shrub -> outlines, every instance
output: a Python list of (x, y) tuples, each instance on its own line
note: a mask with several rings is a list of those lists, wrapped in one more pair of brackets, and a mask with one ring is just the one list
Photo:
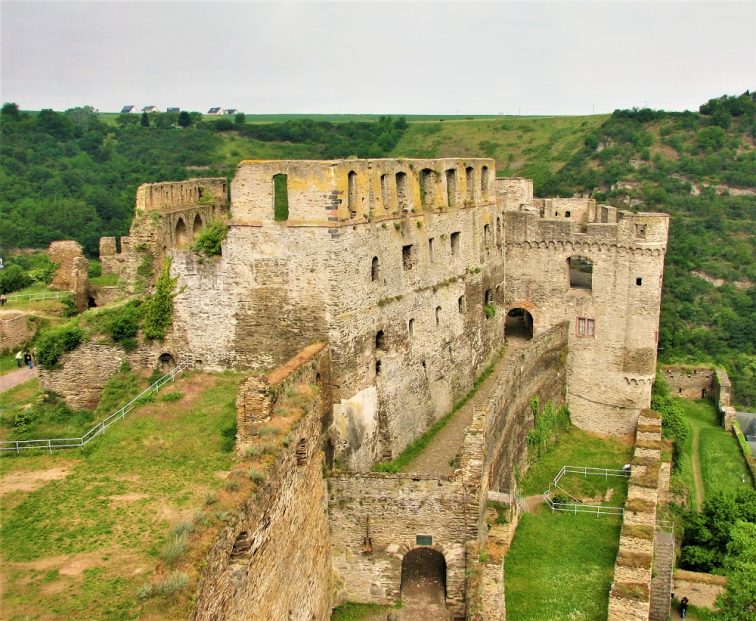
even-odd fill
[(166, 597), (174, 595), (187, 587), (188, 583), (188, 576), (182, 572), (177, 571), (172, 573), (163, 580), (151, 585), (147, 583), (142, 586), (138, 591), (137, 595), (139, 599), (143, 600), (158, 596)]
[(40, 365), (46, 369), (54, 369), (61, 355), (74, 349), (79, 345), (83, 337), (83, 331), (75, 325), (65, 325), (44, 332), (39, 338), (36, 345), (37, 351), (37, 359)]
[(170, 276), (171, 259), (166, 259), (165, 263), (158, 278), (154, 294), (144, 305), (145, 307), (143, 329), (145, 337), (152, 340), (161, 340), (165, 337), (166, 333), (172, 322), (174, 292), (177, 279)]
[(102, 266), (100, 261), (94, 260), (90, 260), (88, 267), (88, 274), (89, 278), (94, 278), (102, 276)]
[(484, 311), (486, 318), (490, 318), (496, 315), (496, 311), (495, 307), (491, 304), (485, 304), (484, 307)]
[(210, 491), (206, 494), (205, 499), (205, 505), (208, 506), (214, 504), (218, 502), (218, 497), (217, 492), (213, 491)]
[(169, 540), (161, 553), (161, 558), (166, 564), (171, 565), (182, 556), (183, 556), (187, 549), (187, 541), (185, 536), (181, 535), (182, 536), (176, 536)]
[(566, 405), (556, 407), (550, 402), (546, 403), (539, 413), (539, 402), (537, 397), (532, 397), (530, 404), (535, 421), (534, 428), (527, 434), (527, 444), (529, 448), (536, 449), (536, 455), (540, 455), (542, 451), (546, 449), (559, 432), (569, 427), (570, 421), (570, 416), (569, 411)]
[(247, 477), (253, 482), (257, 484), (264, 482), (266, 478), (264, 474), (259, 471), (255, 469), (249, 469), (247, 473)]
[(141, 305), (141, 301), (131, 301), (120, 309), (112, 318), (107, 325), (107, 330), (113, 341), (120, 344), (125, 350), (130, 351), (136, 348), (136, 338), (139, 327), (140, 315), (139, 310)]
[(240, 486), (238, 481), (231, 479), (229, 479), (224, 482), (223, 486), (225, 490), (230, 492), (232, 491), (236, 491), (238, 490)]
[(203, 254), (207, 257), (222, 254), (222, 243), (226, 238), (228, 230), (227, 224), (220, 220), (216, 219), (210, 221), (197, 235), (192, 247), (194, 251)]
[(79, 311), (75, 304), (74, 298), (70, 296), (62, 297), (63, 312), (63, 316), (68, 318), (78, 315)]
[(163, 402), (172, 402), (180, 400), (184, 395), (184, 393), (180, 391), (173, 391), (162, 394), (158, 399)]
[(19, 265), (11, 265), (0, 271), (0, 293), (8, 293), (22, 289), (28, 286), (32, 283), (32, 279)]

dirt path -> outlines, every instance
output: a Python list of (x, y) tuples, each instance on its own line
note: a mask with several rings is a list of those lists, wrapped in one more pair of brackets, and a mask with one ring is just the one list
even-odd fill
[(25, 367), (10, 372), (0, 376), (0, 392), (4, 392), (19, 384), (23, 383), (37, 376), (37, 368), (29, 369)]
[(413, 473), (446, 476), (451, 475), (456, 467), (454, 460), (461, 450), (466, 428), (471, 424), (474, 410), (484, 404), (489, 395), (492, 386), (501, 368), (517, 349), (523, 346), (528, 341), (510, 338), (505, 355), (497, 362), (493, 372), (469, 402), (457, 412), (441, 431), (437, 433), (428, 446), (401, 471)]
[(703, 484), (700, 468), (700, 457), (699, 453), (700, 449), (700, 431), (698, 427), (692, 424), (692, 463), (694, 482), (696, 493), (696, 508), (697, 512), (702, 512), (703, 488)]

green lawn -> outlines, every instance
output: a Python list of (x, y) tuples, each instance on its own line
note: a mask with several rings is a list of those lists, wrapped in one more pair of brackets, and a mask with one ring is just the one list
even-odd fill
[(134, 619), (141, 614), (136, 592), (151, 574), (170, 535), (170, 528), (203, 506), (208, 491), (220, 489), (223, 481), (218, 474), (229, 470), (236, 461), (233, 451), (235, 431), (235, 396), (240, 377), (232, 373), (214, 376), (191, 374), (178, 381), (176, 387), (186, 395), (179, 400), (143, 406), (84, 449), (51, 454), (0, 457), (0, 476), (4, 482), (24, 482), (27, 487), (2, 489), (3, 518), (0, 527), (0, 579), (4, 583), (2, 607), (5, 618)]
[[(735, 438), (718, 424), (718, 416), (715, 405), (707, 400), (680, 400), (691, 427), (698, 430), (700, 440), (699, 455), (704, 492), (704, 499), (720, 492), (729, 492), (733, 493), (743, 486), (743, 476), (747, 485), (751, 485), (749, 475)], [(684, 476), (690, 478), (692, 483), (692, 432), (685, 444), (682, 463)], [(690, 474), (686, 473), (689, 466)]]
[[(505, 562), (505, 582), (507, 618), (513, 621), (545, 621), (552, 620), (597, 621), (606, 619), (609, 591), (612, 579), (621, 523), (620, 517), (597, 517), (585, 514), (552, 513), (543, 507), (538, 514), (523, 514)], [(559, 436), (558, 442), (530, 468), (521, 483), (522, 494), (531, 495), (543, 492), (563, 465), (587, 466), (605, 468), (620, 468), (631, 459), (632, 445), (616, 440), (597, 437), (572, 427)], [(567, 475), (562, 482), (562, 487), (576, 496), (602, 496), (609, 487), (615, 491), (607, 504), (621, 506), (627, 495), (627, 480), (623, 478), (584, 477), (577, 475)]]
[(595, 517), (587, 514), (571, 515), (544, 511), (538, 515), (523, 514), (505, 562), (505, 581), (507, 616), (508, 621), (544, 621), (569, 619), (573, 621), (604, 621), (607, 616), (609, 590), (612, 580), (621, 524), (620, 517)]
[(13, 350), (0, 356), (0, 375), (4, 375), (19, 368), (15, 356), (15, 350)]
[[(602, 438), (590, 434), (572, 426), (568, 431), (561, 435), (557, 445), (547, 453), (541, 456), (537, 463), (531, 465), (521, 483), (521, 491), (525, 496), (541, 493), (547, 490), (554, 477), (564, 465), (620, 469), (632, 458), (632, 446), (617, 440)], [(593, 490), (604, 490), (611, 485), (611, 478), (608, 485), (605, 479), (596, 477), (585, 478), (586, 494)], [(568, 480), (575, 481), (583, 478), (571, 475)]]

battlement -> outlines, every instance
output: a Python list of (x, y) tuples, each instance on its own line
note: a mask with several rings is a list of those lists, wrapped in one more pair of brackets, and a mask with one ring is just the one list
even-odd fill
[(246, 224), (277, 220), (297, 224), (305, 224), (326, 226), (348, 221), (368, 221), (376, 218), (401, 215), (414, 212), (458, 209), (494, 204), (496, 200), (494, 160), (480, 158), (450, 159), (393, 159), (320, 161), (282, 160), (243, 161), (239, 165), (231, 187), (233, 222)]
[(168, 211), (201, 205), (211, 205), (224, 204), (227, 199), (227, 183), (225, 178), (197, 178), (179, 182), (168, 182), (143, 184), (138, 187), (136, 198), (136, 211)]

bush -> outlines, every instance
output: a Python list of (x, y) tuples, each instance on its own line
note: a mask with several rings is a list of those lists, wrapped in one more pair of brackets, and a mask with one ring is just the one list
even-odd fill
[(67, 296), (62, 298), (63, 312), (63, 316), (68, 318), (76, 316), (79, 312), (79, 311), (72, 296)]
[(147, 582), (138, 590), (137, 595), (139, 599), (143, 600), (158, 596), (166, 597), (174, 595), (187, 587), (188, 583), (188, 577), (184, 572), (175, 571), (163, 580), (151, 585)]
[(555, 407), (552, 402), (547, 402), (539, 413), (539, 401), (537, 397), (532, 397), (530, 404), (531, 410), (533, 414), (535, 422), (534, 427), (527, 435), (527, 444), (529, 448), (536, 449), (536, 455), (539, 456), (555, 439), (559, 432), (568, 428), (570, 424), (570, 415), (569, 410), (566, 405)]
[(228, 230), (228, 226), (225, 222), (216, 219), (209, 222), (197, 235), (192, 247), (194, 251), (208, 256), (220, 255), (222, 252), (222, 243), (226, 238)]
[(74, 349), (81, 343), (83, 336), (83, 332), (78, 326), (72, 325), (66, 325), (46, 331), (42, 334), (37, 341), (36, 345), (38, 362), (44, 369), (54, 369), (61, 355)]
[(170, 391), (172, 392), (167, 392), (163, 394), (158, 399), (163, 402), (172, 402), (180, 400), (184, 395), (184, 393), (180, 391)]
[(689, 433), (690, 429), (683, 412), (682, 406), (670, 395), (666, 381), (659, 371), (657, 372), (652, 391), (651, 408), (662, 416), (662, 430), (664, 437), (673, 438), (673, 464), (675, 468), (679, 467), (679, 458), (682, 452), (684, 443)]
[(120, 344), (128, 351), (135, 349), (136, 345), (136, 338), (139, 327), (140, 314), (139, 311), (141, 305), (141, 301), (131, 301), (120, 309), (112, 318), (108, 324), (107, 329), (113, 341)]
[(8, 293), (22, 289), (30, 285), (33, 281), (23, 269), (17, 265), (11, 265), (0, 271), (0, 293)]
[(94, 278), (102, 276), (102, 266), (100, 261), (94, 260), (90, 260), (88, 266), (88, 274), (89, 278)]
[(155, 292), (145, 305), (143, 329), (145, 337), (152, 340), (163, 340), (172, 321), (174, 291), (177, 279), (170, 276), (170, 270), (171, 260), (167, 258), (156, 284)]

